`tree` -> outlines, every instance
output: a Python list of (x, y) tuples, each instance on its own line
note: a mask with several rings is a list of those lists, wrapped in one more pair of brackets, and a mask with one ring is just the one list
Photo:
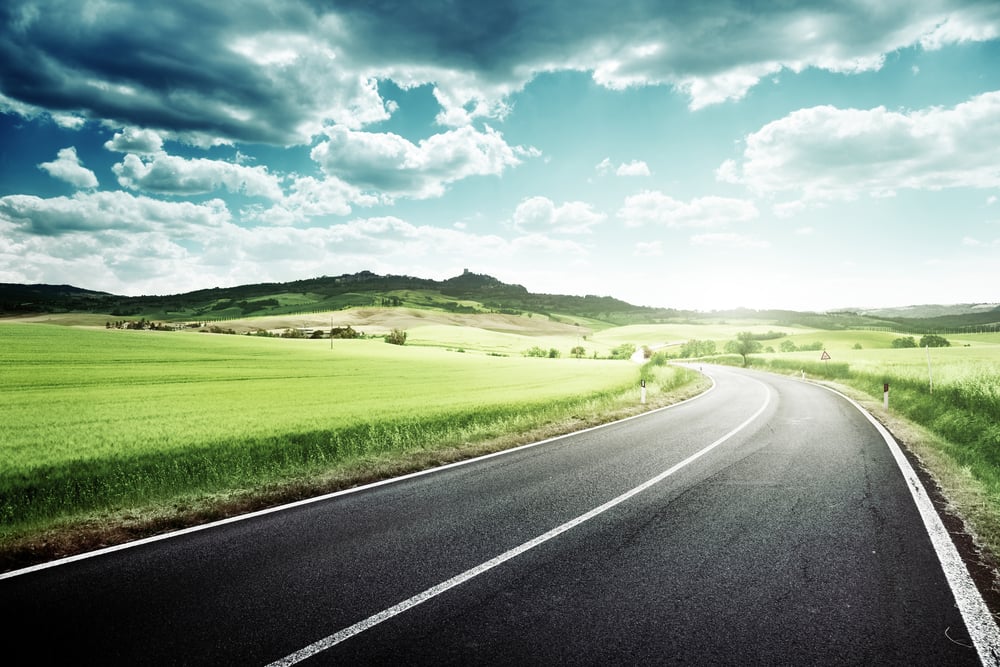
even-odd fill
[(950, 342), (946, 339), (938, 335), (929, 334), (924, 336), (920, 339), (919, 346), (922, 347), (946, 347), (950, 346)]
[(578, 359), (584, 357), (586, 353), (585, 349), (581, 346), (576, 346), (571, 349), (570, 354), (574, 357)]
[(911, 336), (909, 337), (902, 337), (894, 339), (891, 344), (893, 348), (913, 348), (917, 346), (915, 339)]
[(741, 355), (743, 359), (743, 367), (749, 366), (748, 354), (759, 352), (762, 346), (760, 342), (754, 338), (753, 332), (739, 332), (735, 340), (727, 344), (727, 351)]

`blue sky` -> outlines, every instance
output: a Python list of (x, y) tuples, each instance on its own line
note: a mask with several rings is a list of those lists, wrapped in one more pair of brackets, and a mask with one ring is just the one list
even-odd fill
[(641, 305), (710, 310), (735, 307), (813, 310), (1000, 301), (1000, 2), (947, 0), (768, 3), (724, 2), (439, 2), (283, 1), (143, 3), (112, 0), (7, 0), (0, 13), (0, 282), (68, 284), (122, 294), (169, 294), (203, 288), (368, 271), (444, 279), (470, 269), (543, 293), (610, 295)]

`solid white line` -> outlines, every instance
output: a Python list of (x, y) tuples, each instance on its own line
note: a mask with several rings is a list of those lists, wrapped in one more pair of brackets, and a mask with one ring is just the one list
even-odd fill
[(704, 397), (716, 388), (715, 380), (708, 376), (713, 383), (706, 391), (679, 402), (592, 427), (480, 456), (410, 473), (400, 476), (382, 480), (265, 509), (183, 529), (104, 548), (0, 574), (1, 580), (102, 555), (221, 526), (341, 496), (355, 493), (452, 468), (466, 465), (492, 458), (502, 456), (615, 425), (675, 408)]
[(316, 642), (272, 663), (267, 667), (288, 667), (311, 657), (474, 578), (558, 536), (624, 502), (667, 478), (724, 443), (750, 424), (766, 410), (771, 401), (771, 393), (762, 382), (753, 380), (765, 388), (765, 401), (757, 411), (734, 429), (707, 446), (649, 480), (605, 503), (539, 536), (418, 594)]
[(857, 402), (842, 393), (824, 385), (815, 384), (842, 397), (862, 413), (875, 427), (882, 436), (902, 473), (923, 521), (958, 607), (983, 665), (1000, 665), (1000, 630), (975, 584), (922, 483), (898, 444), (885, 427)]

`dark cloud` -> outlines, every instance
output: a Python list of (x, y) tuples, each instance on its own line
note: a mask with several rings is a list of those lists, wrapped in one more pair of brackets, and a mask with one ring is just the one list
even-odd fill
[(376, 80), (392, 79), (405, 86), (431, 83), (443, 108), (439, 121), (458, 126), (477, 116), (503, 113), (502, 100), (540, 72), (571, 69), (591, 72), (597, 82), (611, 88), (655, 84), (672, 85), (689, 96), (692, 108), (741, 97), (763, 77), (784, 69), (822, 68), (834, 71), (861, 71), (879, 68), (886, 53), (913, 45), (936, 48), (943, 44), (996, 37), (1000, 30), (1000, 5), (993, 0), (902, 0), (873, 3), (831, 3), (817, 0), (783, 3), (719, 0), (699, 3), (628, 0), (621, 2), (536, 1), (384, 0), (201, 2), (182, 0), (166, 3), (81, 3), (76, 0), (55, 0), (39, 5), (27, 0), (7, 0), (0, 9), (0, 91), (11, 109), (16, 104), (161, 131), (165, 138), (309, 145), (329, 124), (357, 128), (386, 118), (390, 111), (378, 94)]

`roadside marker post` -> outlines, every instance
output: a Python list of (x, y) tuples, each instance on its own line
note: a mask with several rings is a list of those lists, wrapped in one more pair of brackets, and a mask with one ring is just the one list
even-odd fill
[(641, 404), (646, 404), (646, 383), (644, 379), (641, 380)]
[(887, 381), (884, 385), (884, 398), (883, 396), (884, 409), (888, 410), (889, 402), (889, 384)]

